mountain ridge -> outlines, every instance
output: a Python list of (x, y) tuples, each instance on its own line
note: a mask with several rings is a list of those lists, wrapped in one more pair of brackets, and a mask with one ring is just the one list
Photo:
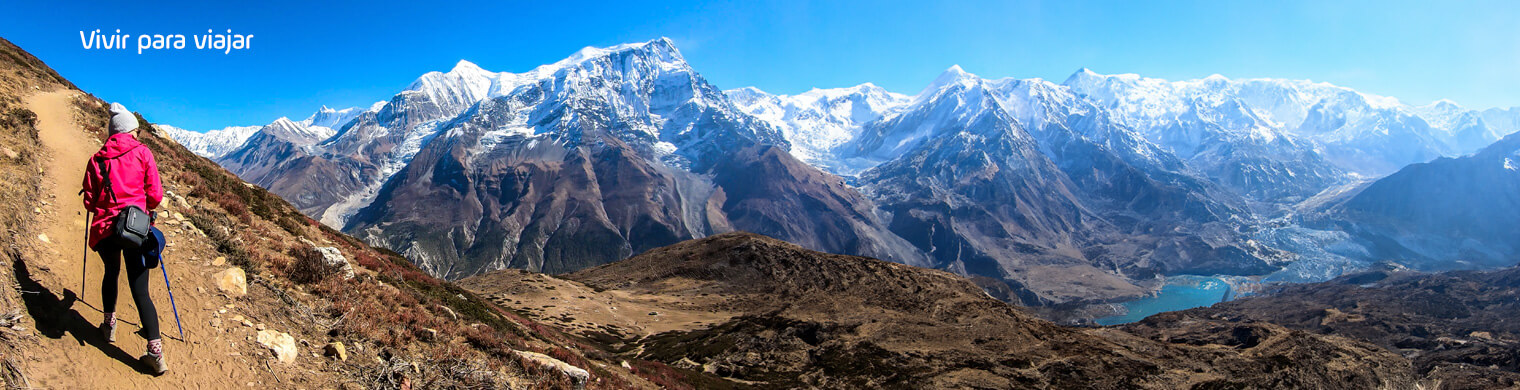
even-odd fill
[[(1422, 113), (1385, 98), (1323, 83), (1261, 79), (1234, 80), (1220, 76), (1176, 82), (1131, 75), (1101, 75), (1083, 68), (1060, 84), (1037, 79), (985, 79), (952, 65), (915, 96), (895, 94), (871, 84), (775, 96), (753, 87), (720, 91), (686, 63), (670, 39), (587, 49), (522, 73), (491, 72), (463, 59), (447, 72), (428, 72), (384, 104), (359, 113), (324, 141), (260, 136), (220, 160), (250, 181), (287, 196), (307, 214), (405, 255), (430, 272), (454, 278), (505, 267), (563, 272), (620, 259), (663, 245), (733, 230), (752, 230), (827, 251), (878, 257), (991, 278), (1026, 304), (1103, 303), (1137, 297), (1157, 287), (1156, 278), (1184, 273), (1258, 275), (1370, 265), (1365, 255), (1305, 250), (1301, 243), (1309, 236), (1349, 234), (1325, 224), (1299, 226), (1301, 202), (1341, 188), (1398, 162), (1453, 152), (1457, 133), (1485, 137), (1495, 129), (1440, 130), (1428, 123), (1487, 123), (1484, 117), (1444, 103)], [(459, 204), (460, 208), (435, 214), (408, 205)], [(763, 189), (745, 182), (757, 179), (789, 183)], [(600, 243), (597, 250), (569, 249), (577, 241)], [(1441, 121), (1455, 111), (1466, 120)]]

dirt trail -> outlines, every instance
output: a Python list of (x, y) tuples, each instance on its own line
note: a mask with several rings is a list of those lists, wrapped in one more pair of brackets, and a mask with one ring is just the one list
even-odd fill
[[(152, 270), (150, 289), (158, 311), (170, 372), (161, 377), (148, 376), (136, 359), (145, 352), (145, 340), (137, 334), (140, 322), (123, 274), (118, 279), (118, 317), (117, 342), (107, 344), (95, 326), (103, 320), (100, 284), (104, 266), (96, 254), (89, 251), (83, 276), (80, 264), (84, 246), (85, 215), (78, 192), (87, 160), (99, 148), (101, 143), (75, 123), (74, 91), (38, 93), (27, 99), (28, 108), (37, 114), (39, 135), (50, 159), (45, 163), (44, 198), (35, 202), (43, 210), (38, 221), (43, 236), (33, 238), (30, 264), (15, 266), (29, 314), (33, 317), (40, 347), (27, 356), (24, 369), (34, 385), (50, 388), (217, 388), (276, 385), (281, 367), (248, 357), (258, 352), (250, 339), (254, 329), (232, 325), (222, 326), (222, 316), (231, 317), (238, 309), (234, 299), (220, 294), (212, 287), (210, 275), (221, 268), (204, 264), (212, 252), (187, 224), (161, 225), (175, 247), (166, 248), (165, 261), (184, 328), (184, 339), (180, 339), (161, 270)], [(182, 206), (166, 198), (160, 216)]]

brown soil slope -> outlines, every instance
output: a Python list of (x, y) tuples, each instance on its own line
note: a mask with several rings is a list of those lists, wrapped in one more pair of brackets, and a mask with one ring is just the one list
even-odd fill
[(460, 284), (533, 316), (603, 343), (624, 356), (656, 360), (693, 371), (703, 371), (731, 379), (726, 386), (856, 388), (878, 387), (947, 388), (1352, 388), (1411, 387), (1415, 380), (1409, 361), (1373, 345), (1336, 337), (1319, 336), (1263, 323), (1228, 329), (1180, 324), (1174, 331), (1210, 342), (1168, 343), (1115, 330), (1060, 327), (993, 298), (969, 282), (952, 274), (866, 258), (820, 253), (759, 235), (730, 233), (664, 247), (623, 261), (563, 276), (568, 281), (509, 270), (466, 280)]

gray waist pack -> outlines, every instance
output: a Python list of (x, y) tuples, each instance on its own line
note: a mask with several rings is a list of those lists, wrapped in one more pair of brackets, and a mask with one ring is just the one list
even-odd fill
[(151, 217), (144, 211), (135, 205), (129, 205), (121, 210), (113, 220), (108, 239), (121, 248), (128, 249), (133, 249), (141, 247), (151, 234)]

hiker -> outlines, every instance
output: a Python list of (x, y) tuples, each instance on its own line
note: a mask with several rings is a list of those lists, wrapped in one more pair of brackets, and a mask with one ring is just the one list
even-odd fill
[(124, 262), (132, 296), (138, 310), (142, 328), (141, 334), (147, 339), (147, 353), (140, 359), (159, 375), (167, 371), (163, 353), (157, 312), (148, 290), (150, 269), (158, 265), (150, 261), (144, 253), (161, 245), (163, 241), (153, 242), (146, 240), (136, 247), (112, 236), (121, 234), (114, 230), (118, 215), (134, 206), (144, 213), (157, 208), (163, 198), (163, 191), (155, 158), (149, 149), (137, 140), (138, 119), (120, 103), (112, 103), (111, 108), (110, 135), (104, 145), (89, 161), (83, 183), (84, 204), (86, 209), (94, 214), (89, 227), (88, 243), (104, 262), (105, 273), (101, 287), (105, 320), (100, 326), (107, 342), (115, 342), (117, 288), (120, 271)]

